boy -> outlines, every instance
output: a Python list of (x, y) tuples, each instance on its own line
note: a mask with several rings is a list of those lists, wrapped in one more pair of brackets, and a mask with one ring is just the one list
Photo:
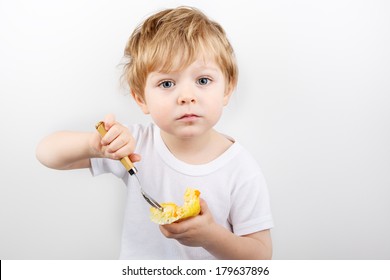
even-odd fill
[[(111, 114), (104, 119), (107, 134), (101, 139), (97, 132), (80, 133), (76, 132), (57, 132), (43, 139), (37, 149), (37, 158), (46, 166), (58, 169), (90, 168), (93, 175), (111, 172), (123, 180), (128, 188), (120, 259), (270, 259), (273, 254), (269, 229), (273, 226), (267, 190), (263, 176), (256, 162), (240, 144), (213, 129), (230, 97), (237, 83), (237, 68), (232, 48), (221, 26), (210, 20), (199, 10), (187, 6), (162, 11), (150, 17), (132, 33), (124, 53), (130, 59), (125, 66), (124, 76), (129, 84), (132, 96), (143, 112), (150, 115), (154, 123), (146, 126), (134, 125), (128, 128), (117, 122)], [(201, 212), (198, 216), (179, 222), (158, 227), (149, 220), (149, 205), (143, 199), (137, 186), (118, 160), (129, 154), (132, 161), (137, 162), (138, 176), (145, 191), (159, 202), (174, 201), (180, 203), (186, 187), (193, 187), (201, 191)]]

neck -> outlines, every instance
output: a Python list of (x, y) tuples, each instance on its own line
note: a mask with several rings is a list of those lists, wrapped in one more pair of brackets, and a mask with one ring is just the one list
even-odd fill
[(209, 131), (209, 132), (197, 137), (179, 138), (169, 134), (161, 130), (161, 136), (165, 144), (172, 154), (178, 159), (190, 164), (204, 164), (209, 162), (215, 159), (230, 147), (230, 145), (233, 143), (213, 129)]

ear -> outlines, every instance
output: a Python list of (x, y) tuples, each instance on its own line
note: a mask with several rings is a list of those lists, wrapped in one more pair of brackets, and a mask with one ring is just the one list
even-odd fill
[(235, 86), (231, 81), (226, 87), (225, 94), (223, 98), (223, 104), (224, 106), (228, 105), (230, 98), (232, 95), (234, 91), (235, 87)]
[(131, 89), (131, 94), (138, 105), (140, 107), (144, 114), (148, 114), (150, 113), (147, 105), (146, 102), (143, 97), (142, 97), (138, 94), (137, 94), (132, 90)]

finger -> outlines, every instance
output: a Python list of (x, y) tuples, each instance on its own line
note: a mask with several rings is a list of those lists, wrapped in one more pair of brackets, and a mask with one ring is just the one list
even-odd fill
[(184, 221), (182, 222), (163, 225), (160, 225), (160, 227), (165, 229), (168, 234), (177, 236), (176, 235), (184, 233), (187, 229), (184, 223), (186, 222)]
[(166, 238), (170, 238), (172, 239), (177, 237), (177, 234), (174, 233), (169, 230), (169, 226), (168, 229), (166, 226), (168, 225), (160, 225), (159, 228), (161, 232)]
[(122, 148), (117, 150), (111, 152), (111, 151), (106, 150), (106, 156), (112, 159), (118, 160), (123, 158), (128, 155), (127, 148), (125, 147)]
[(182, 238), (182, 237), (184, 233), (180, 232), (176, 232), (175, 226), (174, 228), (170, 227), (170, 225), (160, 225), (159, 228), (163, 235), (167, 238), (174, 239), (178, 239)]
[(134, 162), (138, 162), (141, 161), (141, 155), (133, 153), (134, 154), (130, 154), (129, 156), (130, 160), (134, 163)]
[[(112, 143), (121, 133), (122, 129), (121, 130), (121, 125), (118, 123), (113, 123), (105, 135), (101, 140), (102, 145), (108, 145)], [(120, 147), (119, 145), (118, 147)]]
[(200, 199), (200, 207), (201, 209), (200, 214), (203, 214), (208, 212), (208, 206), (205, 200), (201, 198)]
[(160, 224), (159, 228), (162, 234), (166, 237), (168, 237), (169, 233), (165, 227), (161, 225)]
[(122, 152), (126, 152), (123, 156), (127, 155), (132, 153), (131, 146), (133, 145), (126, 145), (131, 143), (125, 135), (121, 134), (117, 131), (113, 131), (116, 126), (110, 130), (110, 134), (105, 137), (104, 141), (107, 142), (107, 151), (113, 153), (123, 148)]
[(108, 131), (115, 123), (115, 115), (110, 113), (111, 114), (107, 114), (104, 119), (105, 129)]

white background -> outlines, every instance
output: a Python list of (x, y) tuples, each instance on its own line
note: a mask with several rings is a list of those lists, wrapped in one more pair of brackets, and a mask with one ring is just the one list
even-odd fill
[(109, 113), (115, 113), (120, 122), (149, 122), (119, 82), (123, 49), (132, 30), (147, 16), (162, 8), (190, 5), (198, 7), (224, 27), (235, 49), (240, 69), (239, 85), (217, 128), (221, 131), (232, 136), (251, 151), (262, 167), (269, 186), (276, 226), (272, 231), (275, 259), (390, 259), (390, 16), (390, 2), (377, 0), (358, 1), (346, 0), (314, 1), (134, 1), (116, 0), (98, 1), (0, 0), (0, 117), (1, 121), (0, 156), (0, 259), (117, 259), (119, 250), (125, 187), (114, 176), (106, 175), (93, 178), (88, 170), (58, 171), (45, 168), (35, 158), (35, 146), (46, 135), (56, 130), (72, 130), (93, 131), (95, 123)]

